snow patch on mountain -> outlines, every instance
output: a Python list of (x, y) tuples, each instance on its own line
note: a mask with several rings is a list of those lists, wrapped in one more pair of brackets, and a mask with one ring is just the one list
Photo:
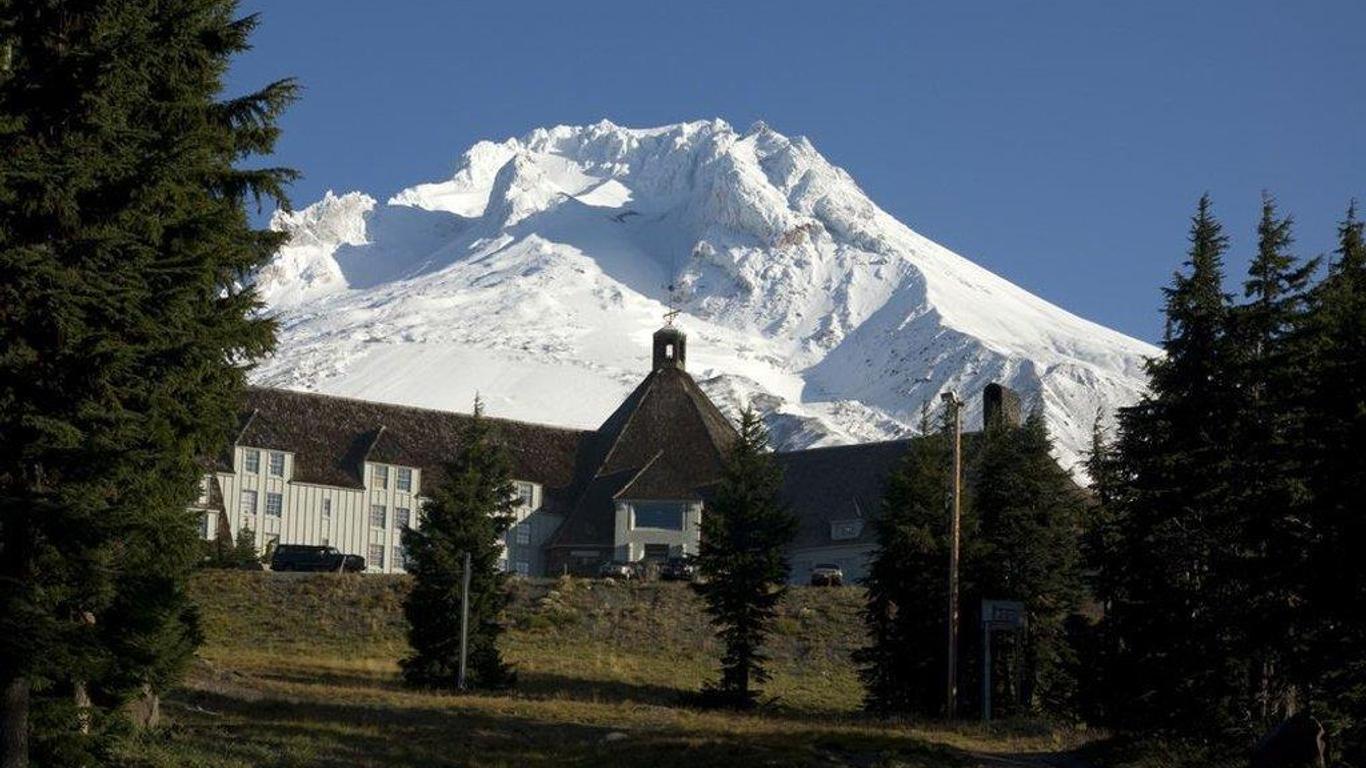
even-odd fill
[(876, 206), (845, 171), (831, 164), (803, 137), (787, 138), (761, 122), (740, 133), (720, 119), (643, 129), (598, 124), (538, 129), (521, 138), (479, 143), (464, 153), (450, 178), (405, 189), (382, 205), (362, 193), (332, 194), (299, 212), (275, 214), (271, 226), (290, 237), (256, 282), (281, 323), (280, 350), (254, 374), (263, 383), (465, 411), (477, 390), (495, 415), (588, 427), (597, 425), (644, 375), (649, 363), (649, 337), (671, 306), (690, 337), (688, 367), (711, 397), (732, 414), (748, 404), (764, 414), (778, 445), (789, 448), (906, 436), (917, 428), (922, 406), (952, 388), (968, 401), (968, 426), (980, 424), (980, 390), (996, 380), (1020, 390), (1028, 406), (1043, 407), (1065, 467), (1077, 464), (1095, 416), (1134, 402), (1145, 386), (1143, 360), (1157, 349), (1060, 309), (909, 229)]

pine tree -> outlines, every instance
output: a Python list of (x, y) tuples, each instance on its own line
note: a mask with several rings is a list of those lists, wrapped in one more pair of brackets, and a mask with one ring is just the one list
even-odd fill
[(1248, 673), (1226, 650), (1242, 643), (1227, 613), (1234, 598), (1229, 580), (1230, 542), (1236, 542), (1237, 509), (1232, 503), (1233, 424), (1237, 394), (1233, 385), (1236, 347), (1230, 328), (1231, 299), (1223, 291), (1223, 254), (1228, 243), (1205, 195), (1191, 223), (1189, 259), (1165, 292), (1164, 356), (1149, 360), (1150, 390), (1137, 405), (1121, 411), (1117, 461), (1127, 485), (1118, 519), (1119, 546), (1103, 580), (1112, 586), (1107, 630), (1119, 638), (1125, 651), (1112, 672), (1116, 701), (1127, 709), (1121, 715), (1134, 727), (1163, 727), (1221, 733), (1239, 725), (1238, 699)]
[(482, 403), (476, 399), (473, 415), (462, 434), (460, 453), (445, 468), (445, 481), (433, 488), (420, 513), (420, 526), (403, 531), (408, 571), (413, 577), (413, 587), (403, 606), (409, 624), (408, 638), (412, 653), (401, 662), (404, 679), (411, 686), (451, 689), (458, 687), (465, 555), (469, 554), (470, 570), (467, 688), (497, 688), (512, 685), (516, 676), (503, 660), (497, 644), (503, 630), (501, 619), (509, 598), (499, 561), (503, 556), (502, 538), (514, 519), (515, 499), (510, 460), (493, 427), (482, 414)]
[(715, 704), (740, 708), (753, 707), (761, 692), (758, 686), (768, 680), (763, 646), (776, 614), (776, 608), (785, 593), (789, 568), (784, 549), (796, 533), (796, 519), (778, 501), (782, 473), (768, 450), (768, 434), (759, 418), (747, 408), (742, 414), (739, 435), (727, 457), (724, 474), (702, 517), (698, 564), (703, 581), (694, 585), (724, 646), (720, 680), (708, 687), (704, 695)]
[(1064, 624), (1076, 609), (1082, 596), (1080, 533), (1086, 505), (1082, 491), (1052, 457), (1052, 445), (1041, 410), (1035, 408), (1022, 427), (999, 421), (986, 427), (971, 472), (975, 476), (972, 505), (979, 530), (966, 566), (971, 576), (966, 605), (973, 606), (985, 598), (1023, 601), (1028, 617), (1027, 627), (1014, 644), (993, 657), (1007, 674), (992, 675), (997, 684), (1020, 681), (1014, 696), (997, 697), (1006, 712), (1012, 699), (1028, 710), (1062, 712), (1068, 708), (1075, 684), (1070, 675), (1071, 659)]
[(1234, 424), (1238, 461), (1233, 465), (1238, 523), (1233, 529), (1237, 537), (1228, 579), (1239, 593), (1229, 604), (1236, 607), (1227, 620), (1239, 627), (1246, 646), (1226, 649), (1229, 655), (1246, 655), (1250, 675), (1246, 693), (1252, 733), (1262, 732), (1295, 710), (1298, 674), (1290, 667), (1304, 656), (1298, 628), (1302, 622), (1309, 547), (1304, 521), (1308, 501), (1303, 464), (1304, 420), (1309, 399), (1305, 337), (1309, 283), (1318, 265), (1317, 259), (1301, 264), (1289, 250), (1293, 241), (1291, 218), (1278, 216), (1274, 200), (1265, 194), (1258, 231), (1258, 251), (1250, 265), (1243, 292), (1248, 301), (1234, 308), (1231, 325), (1238, 345), (1236, 366), (1232, 372), (1236, 389)]
[[(945, 574), (949, 555), (947, 497), (950, 481), (950, 445), (942, 430), (931, 431), (924, 418), (920, 437), (914, 440), (895, 472), (888, 478), (881, 513), (876, 523), (877, 547), (869, 562), (863, 618), (870, 644), (854, 653), (865, 691), (865, 708), (878, 714), (932, 717), (943, 712), (947, 589)], [(964, 530), (972, 540), (971, 505), (965, 509)]]
[[(275, 119), (296, 91), (287, 80), (233, 100), (218, 100), (229, 59), (247, 48), (255, 18), (234, 20), (231, 0), (176, 0), (154, 3), (127, 0), (69, 7), (43, 3), (0, 3), (5, 55), (0, 77), (0, 405), (0, 766), (25, 766), (30, 745), (38, 763), (79, 766), (97, 761), (112, 717), (128, 694), (169, 681), (197, 638), (192, 613), (181, 586), (193, 561), (195, 518), (185, 507), (197, 494), (201, 458), (220, 450), (235, 423), (247, 364), (272, 347), (274, 326), (258, 314), (258, 302), (243, 277), (269, 259), (281, 236), (251, 227), (244, 197), (276, 197), (293, 174), (280, 169), (240, 170), (235, 166), (249, 155), (270, 153), (277, 134)], [(90, 705), (72, 706), (77, 691), (90, 693)]]
[(1362, 492), (1366, 487), (1366, 240), (1354, 201), (1338, 231), (1339, 242), (1325, 279), (1313, 290), (1310, 324), (1314, 345), (1313, 363), (1308, 376), (1313, 385), (1308, 425), (1309, 483), (1313, 500), (1309, 523), (1313, 530), (1309, 605), (1316, 620), (1310, 627), (1311, 706), (1326, 717), (1344, 765), (1366, 767), (1366, 665), (1360, 648), (1366, 647), (1366, 559), (1362, 558), (1361, 543), (1366, 540), (1366, 515), (1362, 514)]

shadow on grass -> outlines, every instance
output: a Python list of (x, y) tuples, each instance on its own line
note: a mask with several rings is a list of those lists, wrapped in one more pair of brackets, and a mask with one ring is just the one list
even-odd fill
[(149, 746), (167, 758), (148, 765), (257, 766), (277, 768), (364, 766), (463, 766), (467, 765), (659, 766), (810, 765), (833, 766), (954, 766), (967, 764), (961, 755), (891, 732), (843, 731), (812, 720), (809, 730), (765, 722), (760, 715), (735, 727), (721, 728), (690, 723), (684, 727), (671, 719), (619, 731), (614, 726), (581, 723), (571, 706), (550, 719), (525, 713), (481, 713), (454, 698), (449, 707), (399, 704), (364, 704), (333, 700), (280, 700), (245, 688), (237, 692), (182, 690), (168, 699), (168, 709), (178, 724)]

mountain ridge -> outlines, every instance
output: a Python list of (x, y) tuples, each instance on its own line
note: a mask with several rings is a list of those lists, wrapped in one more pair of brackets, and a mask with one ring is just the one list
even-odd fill
[(846, 172), (827, 161), (805, 137), (788, 138), (760, 122), (741, 134), (719, 119), (643, 129), (622, 128), (609, 122), (537, 129), (520, 138), (479, 142), (464, 153), (449, 179), (407, 187), (382, 204), (361, 192), (333, 195), (270, 222), (290, 239), (257, 277), (257, 289), (281, 323), (279, 351), (253, 374), (255, 382), (465, 411), (479, 389), (494, 415), (594, 427), (648, 370), (649, 335), (672, 307), (691, 336), (692, 371), (711, 396), (732, 415), (745, 403), (763, 412), (780, 448), (893, 438), (913, 433), (922, 407), (950, 388), (968, 400), (968, 424), (980, 423), (979, 390), (992, 380), (1014, 387), (1049, 419), (1063, 466), (1075, 467), (1086, 448), (1094, 418), (1135, 401), (1144, 388), (1143, 360), (1157, 349), (1065, 311), (924, 237), (877, 207)]

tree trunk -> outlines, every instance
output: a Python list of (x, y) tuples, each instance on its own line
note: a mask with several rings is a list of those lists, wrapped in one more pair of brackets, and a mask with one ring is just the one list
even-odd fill
[(0, 681), (0, 768), (28, 768), (28, 729), (30, 694), (30, 684), (28, 679), (23, 677), (14, 677)]

